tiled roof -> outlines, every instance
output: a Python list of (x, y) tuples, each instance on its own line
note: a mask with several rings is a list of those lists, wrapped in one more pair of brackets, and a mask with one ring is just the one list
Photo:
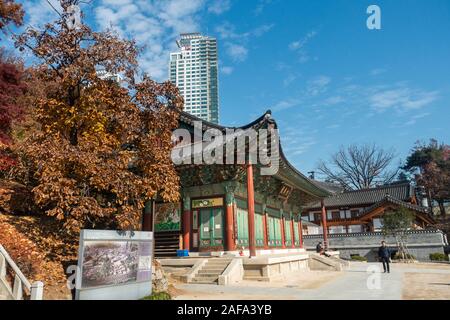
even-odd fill
[(333, 194), (340, 193), (341, 193), (345, 190), (344, 189), (341, 185), (334, 183), (320, 181), (311, 179), (311, 181), (326, 190)]
[(416, 205), (406, 202), (397, 199), (390, 196), (386, 196), (384, 199), (367, 208), (362, 211), (360, 215), (361, 217), (372, 212), (372, 211), (386, 203), (392, 203), (406, 208), (415, 211), (426, 214), (430, 214), (430, 210), (429, 208)]
[[(281, 144), (279, 142), (279, 155), (278, 159), (279, 163), (279, 171), (274, 175), (281, 180), (293, 184), (296, 188), (317, 198), (321, 198), (329, 196), (332, 193), (318, 184), (314, 183), (311, 179), (308, 178), (291, 164), (287, 159), (283, 151)], [(234, 141), (237, 135), (245, 135), (247, 129), (253, 129), (257, 130), (269, 124), (274, 126), (276, 130), (278, 127), (276, 121), (272, 118), (271, 111), (267, 110), (263, 115), (249, 124), (239, 127), (229, 127), (223, 126), (202, 120), (195, 116), (183, 111), (179, 111), (180, 115), (179, 122), (187, 125), (193, 127), (195, 121), (201, 121), (202, 125), (202, 130), (215, 129), (222, 131), (223, 133), (227, 133), (227, 129), (242, 129), (235, 132), (235, 135), (226, 135), (229, 140), (225, 139), (222, 142), (222, 146), (231, 142), (234, 147), (235, 145)], [(186, 160), (194, 157), (200, 153), (204, 152), (209, 142), (201, 141), (198, 143), (202, 144), (202, 148), (193, 148), (193, 153), (189, 148), (183, 150), (181, 160)], [(184, 148), (187, 144), (178, 144), (178, 148)], [(210, 148), (215, 147), (212, 144)]]
[[(378, 187), (367, 189), (347, 191), (342, 193), (339, 193), (324, 199), (325, 207), (340, 207), (362, 205), (372, 205), (384, 199), (388, 195), (393, 198), (403, 201), (409, 201), (413, 195), (413, 191), (412, 186), (408, 183), (399, 183), (397, 184), (385, 185)], [(308, 204), (304, 209), (318, 209), (322, 206), (319, 201)]]

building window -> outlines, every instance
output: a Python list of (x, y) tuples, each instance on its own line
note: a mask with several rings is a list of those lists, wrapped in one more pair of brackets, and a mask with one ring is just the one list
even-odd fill
[(357, 208), (356, 210), (352, 210), (350, 211), (351, 213), (351, 218), (355, 218), (359, 216), (359, 211)]
[(336, 219), (340, 219), (340, 211), (332, 211), (331, 216), (332, 214), (332, 218), (333, 220)]

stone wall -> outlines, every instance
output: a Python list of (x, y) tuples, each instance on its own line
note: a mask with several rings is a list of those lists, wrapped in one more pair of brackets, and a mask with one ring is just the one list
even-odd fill
[[(394, 250), (397, 250), (395, 238), (391, 236), (385, 236), (380, 232), (372, 232), (370, 233), (331, 234), (328, 236), (329, 248), (332, 250), (336, 250), (340, 252), (340, 257), (349, 260), (351, 255), (356, 254), (366, 257), (370, 261), (378, 261), (377, 252), (382, 240), (386, 241), (386, 244)], [(439, 230), (414, 230), (407, 233), (407, 246), (411, 254), (415, 256), (418, 261), (429, 261), (429, 254), (436, 252), (444, 253), (444, 247), (448, 244), (447, 239), (443, 232)], [(323, 240), (322, 235), (304, 235), (304, 245), (307, 250), (314, 250), (318, 242)]]

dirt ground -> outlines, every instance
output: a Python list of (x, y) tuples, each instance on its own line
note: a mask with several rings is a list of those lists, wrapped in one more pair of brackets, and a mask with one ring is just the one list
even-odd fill
[(284, 287), (286, 288), (309, 289), (315, 289), (320, 287), (325, 284), (338, 279), (345, 274), (341, 272), (329, 271), (309, 271), (307, 272), (290, 273), (289, 276), (282, 276), (275, 278), (269, 282), (259, 281), (245, 280), (235, 285), (238, 286), (267, 287), (268, 286), (275, 288), (280, 288)]
[(429, 273), (431, 274), (406, 272), (404, 275), (402, 298), (406, 300), (426, 300), (430, 299), (435, 300), (450, 300), (450, 274), (445, 274)]
[(173, 283), (175, 289), (172, 295), (173, 299), (181, 299), (194, 300), (198, 299), (225, 300), (233, 299), (242, 300), (275, 300), (279, 299), (288, 300), (346, 299), (355, 300), (363, 299), (414, 300), (420, 299), (427, 300), (437, 299), (444, 300), (450, 300), (450, 264), (416, 263), (412, 264), (398, 263), (392, 266), (392, 273), (388, 275), (382, 275), (383, 284), (380, 290), (370, 290), (366, 287), (367, 279), (367, 264), (353, 263), (351, 268), (342, 272), (328, 271), (306, 271), (288, 274), (273, 279), (269, 282), (265, 281), (258, 281), (244, 280), (229, 286), (186, 284), (177, 281)]

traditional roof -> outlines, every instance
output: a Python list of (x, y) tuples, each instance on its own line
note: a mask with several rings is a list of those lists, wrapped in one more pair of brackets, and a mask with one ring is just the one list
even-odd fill
[[(335, 194), (332, 196), (324, 199), (325, 207), (341, 207), (363, 205), (371, 205), (381, 201), (387, 197), (385, 196), (389, 196), (393, 199), (396, 199), (400, 201), (409, 201), (413, 196), (414, 191), (410, 183), (399, 183), (397, 184), (385, 185), (373, 188), (358, 190), (347, 191)], [(321, 203), (318, 201), (309, 204), (304, 208), (308, 210), (321, 208)]]
[(312, 182), (325, 189), (331, 193), (334, 194), (341, 193), (345, 191), (345, 189), (339, 184), (328, 182), (326, 182), (315, 180), (312, 179)]
[[(293, 187), (309, 194), (317, 198), (323, 198), (332, 194), (328, 190), (317, 184), (297, 170), (287, 159), (283, 151), (280, 140), (279, 143), (279, 168), (278, 173), (273, 176)], [(194, 126), (194, 122), (201, 121), (202, 125), (202, 131), (205, 131), (209, 129), (215, 129), (219, 130), (225, 134), (229, 129), (238, 130), (234, 137), (245, 134), (245, 130), (250, 129), (258, 130), (259, 129), (268, 127), (269, 125), (276, 129), (278, 128), (276, 121), (272, 117), (271, 112), (269, 109), (260, 117), (248, 124), (238, 127), (229, 127), (223, 126), (206, 121), (181, 110), (179, 120), (180, 126), (188, 129), (192, 131)], [(189, 154), (188, 157), (195, 156), (195, 154)]]
[(388, 194), (385, 198), (369, 207), (365, 208), (360, 214), (361, 217), (367, 214), (368, 214), (377, 208), (387, 204), (388, 203), (394, 204), (411, 210), (427, 214), (430, 213), (430, 209), (426, 207), (419, 206), (414, 204), (402, 201), (392, 197)]
[(358, 218), (363, 220), (367, 217), (369, 217), (374, 214), (376, 214), (378, 208), (385, 207), (390, 204), (408, 209), (415, 213), (416, 217), (420, 218), (428, 223), (434, 223), (434, 219), (431, 215), (431, 211), (430, 208), (420, 206), (410, 203), (402, 201), (387, 195), (382, 200), (363, 210)]

